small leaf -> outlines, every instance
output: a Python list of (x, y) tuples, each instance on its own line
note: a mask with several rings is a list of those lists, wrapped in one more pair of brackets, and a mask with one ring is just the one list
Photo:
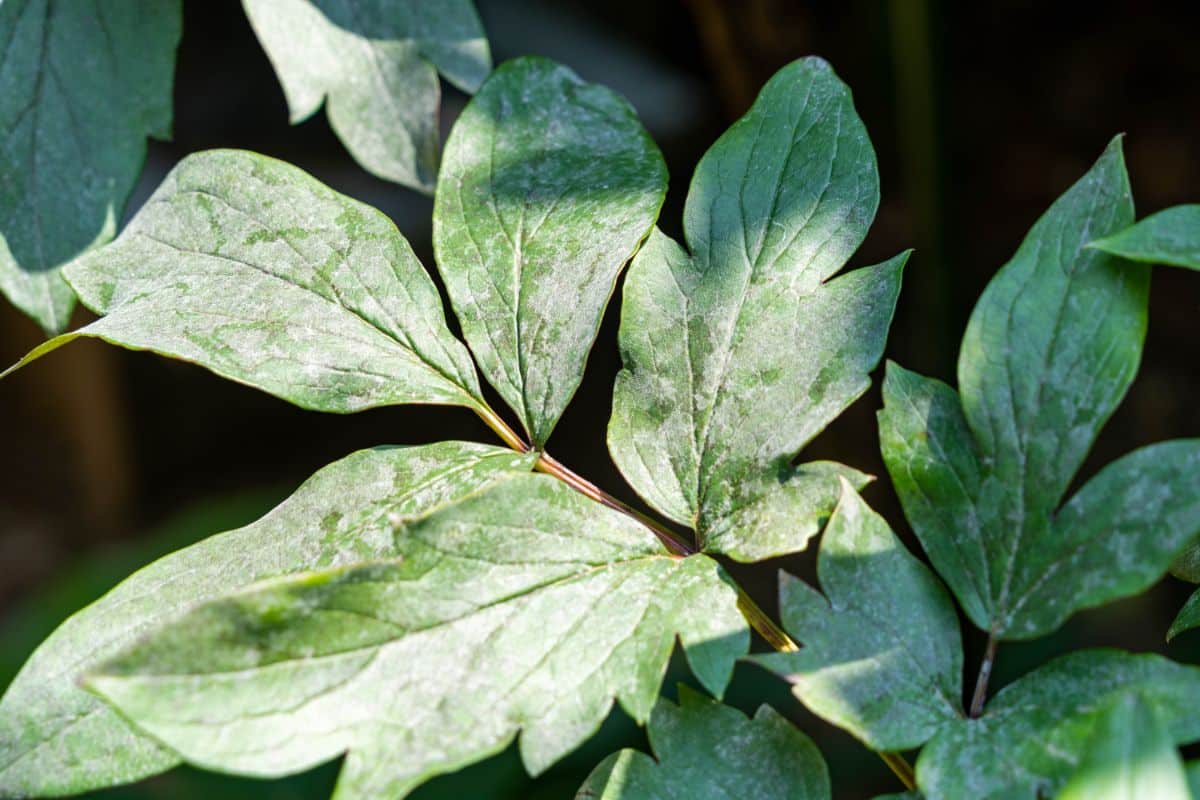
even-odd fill
[(1171, 625), (1165, 638), (1169, 641), (1180, 634), (1200, 626), (1200, 590), (1198, 590), (1189, 597)]
[(784, 626), (802, 645), (800, 652), (757, 655), (752, 660), (788, 679), (797, 697), (814, 713), (846, 730), (876, 751), (897, 751), (919, 747), (947, 722), (961, 718), (962, 651), (954, 605), (936, 577), (918, 560), (905, 551), (882, 517), (874, 513), (848, 484), (843, 482), (842, 497), (824, 532), (818, 562), (818, 573), (825, 596), (781, 572), (780, 605)]
[(1182, 761), (1169, 732), (1159, 718), (1154, 707), (1132, 691), (1119, 697), (1099, 716), (1083, 759), (1078, 769), (1058, 796), (1058, 800), (1191, 800)]
[(830, 800), (830, 778), (823, 758), (811, 740), (766, 704), (759, 708), (753, 719), (680, 685), (678, 706), (663, 698), (656, 706), (648, 724), (648, 734), (655, 758), (629, 748), (609, 756), (596, 767), (576, 795), (576, 800), (677, 800), (681, 798), (738, 798), (742, 800)]
[(1091, 243), (1091, 247), (1132, 261), (1182, 267), (1200, 271), (1200, 205), (1183, 205), (1158, 212), (1129, 227)]
[(433, 4), (412, 0), (243, 0), (244, 9), (284, 88), (293, 124), (303, 121), (316, 112), (325, 98), (331, 125), (357, 162), (374, 175), (428, 192), (433, 190), (438, 164), (438, 114), (440, 99), (438, 72), (467, 93), (476, 90), (490, 69), (490, 54), (482, 26), (470, 0), (444, 0)]
[(1065, 492), (1102, 426), (1118, 404), (1136, 373), (1146, 326), (1148, 270), (1084, 246), (1098, 233), (1123, 228), (1132, 218), (1132, 204), (1118, 138), (1091, 169), (1036, 224), (1014, 257), (995, 277), (977, 304), (965, 335), (959, 360), (959, 390), (889, 365), (879, 426), (884, 458), (913, 529), (974, 624), (1001, 639), (1030, 638), (1050, 633), (1075, 611), (1141, 592), (1159, 578), (1200, 528), (1200, 439), (1162, 443), (1135, 451), (1105, 468), (1064, 504)]
[[(796, 453), (869, 387), (868, 373), (880, 359), (907, 255), (832, 279), (863, 240), (878, 205), (878, 177), (874, 153), (847, 89), (823, 60), (809, 57), (785, 67), (766, 85), (750, 112), (731, 127), (701, 160), (691, 184), (684, 215), (687, 250), (656, 230), (635, 258), (625, 284), (619, 340), (624, 366), (617, 379), (608, 438), (611, 455), (634, 488), (661, 513), (696, 530), (705, 549), (748, 560), (802, 549), (837, 499), (836, 475), (830, 470), (824, 491), (788, 492)], [(741, 509), (763, 503), (775, 509), (765, 521), (786, 515), (795, 521), (790, 538), (780, 540), (781, 532), (737, 525)], [(765, 499), (773, 490), (794, 496)]]
[(1170, 570), (1174, 576), (1191, 583), (1200, 583), (1200, 541), (1194, 541), (1178, 555), (1171, 565)]
[(257, 777), (296, 772), (346, 753), (337, 798), (401, 797), (423, 781), (500, 751), (521, 731), (520, 752), (529, 771), (541, 772), (596, 731), (616, 698), (635, 721), (644, 721), (652, 709), (676, 636), (681, 640), (693, 671), (706, 689), (719, 694), (748, 645), (748, 630), (737, 608), (737, 593), (719, 565), (707, 557), (671, 558), (647, 529), (546, 476), (517, 476), (400, 528), (390, 560), (286, 578), (217, 600), (159, 630), (92, 674), (88, 684), (146, 731), (197, 765)]
[(950, 800), (994, 796), (1012, 800), (1031, 800), (1058, 792), (1076, 770), (1087, 751), (1096, 722), (1109, 703), (1127, 693), (1138, 692), (1153, 707), (1174, 745), (1181, 745), (1200, 740), (1200, 718), (1194, 712), (1200, 697), (1200, 668), (1176, 664), (1157, 655), (1133, 655), (1112, 650), (1088, 650), (1058, 658), (1001, 690), (988, 704), (982, 717), (948, 724), (924, 747), (917, 764), (918, 785), (928, 800)]
[(61, 267), (82, 251), (111, 239), (145, 160), (146, 137), (170, 138), (175, 53), (182, 26), (180, 0), (7, 0), (0, 4), (0, 185), (0, 291), (51, 335), (65, 330), (76, 298), (61, 276)]
[(438, 292), (402, 236), (382, 213), (330, 190), (299, 169), (266, 157), (241, 151), (209, 151), (184, 158), (115, 242), (72, 263), (65, 274), (86, 305), (105, 316), (80, 330), (43, 344), (20, 363), (26, 363), (81, 335), (198, 363), (221, 375), (314, 410), (343, 413), (389, 404), (430, 403), (481, 407), (478, 382), (467, 349), (447, 331)]
[(666, 190), (667, 174), (660, 153), (627, 102), (606, 88), (584, 82), (568, 69), (542, 58), (520, 58), (499, 67), (460, 116), (448, 140), (434, 209), (434, 241), (439, 267), (465, 335), (485, 375), (519, 417), (536, 446), (544, 444), (583, 377), (585, 362), (620, 271), (656, 220)]
[(449, 442), (415, 448), (380, 448), (356, 453), (319, 471), (275, 510), (252, 525), (213, 537), (164, 558), (134, 574), (102, 598), (70, 618), (33, 654), (0, 702), (0, 797), (73, 793), (136, 780), (172, 767), (179, 759), (147, 737), (135, 732), (118, 714), (75, 685), (78, 678), (167, 620), (176, 618), (195, 605), (267, 577), (392, 554), (394, 521), (415, 515), (532, 466), (533, 457), (476, 444)]

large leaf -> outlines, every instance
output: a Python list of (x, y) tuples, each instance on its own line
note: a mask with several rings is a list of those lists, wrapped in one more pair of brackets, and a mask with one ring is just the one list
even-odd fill
[(693, 670), (707, 689), (719, 694), (748, 645), (748, 630), (737, 608), (737, 593), (718, 564), (704, 555), (681, 559), (668, 555), (650, 531), (623, 514), (605, 508), (548, 476), (517, 476), (399, 529), (392, 559), (283, 579), (212, 602), (164, 628), (95, 672), (89, 684), (138, 725), (197, 765), (248, 775), (272, 776), (299, 771), (347, 752), (337, 798), (401, 797), (422, 781), (500, 751), (521, 731), (520, 752), (528, 769), (536, 774), (576, 747), (599, 727), (616, 698), (635, 720), (644, 721), (651, 710), (676, 636), (681, 639)]
[[(612, 456), (635, 489), (661, 513), (696, 530), (705, 549), (752, 561), (802, 548), (837, 500), (839, 471), (861, 485), (863, 476), (835, 468), (791, 467), (796, 453), (869, 386), (868, 373), (880, 359), (897, 296), (904, 256), (830, 280), (863, 240), (879, 202), (875, 156), (847, 89), (823, 60), (809, 57), (783, 68), (765, 87), (752, 108), (715, 143), (698, 165), (687, 199), (683, 224), (690, 252), (656, 230), (634, 260), (625, 285), (619, 340), (625, 368), (618, 375), (608, 439)], [(781, 518), (791, 520), (782, 535), (776, 525)]]
[(786, 677), (796, 695), (812, 711), (855, 735), (875, 751), (896, 751), (919, 747), (946, 722), (962, 718), (961, 701), (962, 650), (956, 612), (948, 594), (928, 568), (907, 552), (882, 518), (871, 510), (847, 483), (843, 483), (843, 495), (823, 534), (817, 570), (825, 596), (796, 579), (781, 573), (780, 605), (784, 626), (802, 645), (800, 652), (757, 655), (753, 660)]
[(915, 533), (974, 623), (1000, 638), (1028, 638), (1051, 632), (1074, 611), (1139, 592), (1161, 576), (1181, 549), (1200, 531), (1200, 439), (1163, 443), (1133, 452), (1105, 468), (1065, 504), (1065, 492), (1101, 428), (1123, 396), (1137, 369), (1146, 325), (1148, 269), (1084, 247), (1095, 235), (1124, 227), (1132, 219), (1132, 203), (1119, 144), (1115, 139), (1093, 168), (1038, 221), (1014, 257), (989, 284), (972, 315), (959, 358), (959, 390), (890, 365), (884, 387), (885, 408), (880, 414), (881, 442), (886, 463)]
[(207, 151), (182, 160), (115, 242), (72, 263), (65, 273), (85, 304), (105, 316), (80, 330), (50, 341), (25, 358), (29, 361), (80, 335), (93, 336), (130, 348), (146, 349), (203, 365), (217, 374), (264, 390), (306, 408), (339, 413), (398, 403), (434, 403), (481, 407), (478, 381), (468, 352), (447, 330), (439, 294), (403, 237), (382, 213), (327, 188), (299, 169), (266, 157), (241, 151)]
[(76, 298), (61, 276), (59, 267), (81, 252), (112, 237), (145, 158), (146, 137), (169, 138), (171, 130), (171, 100), (176, 46), (181, 34), (180, 0), (5, 0), (0, 3), (0, 177), (0, 291), (52, 335), (66, 328)]
[(1196, 590), (1187, 600), (1168, 630), (1167, 639), (1169, 640), (1182, 633), (1200, 626), (1200, 590)]
[(667, 177), (661, 155), (626, 101), (602, 86), (583, 82), (572, 71), (542, 58), (520, 58), (498, 68), (460, 116), (447, 142), (434, 210), (434, 239), (438, 264), (465, 335), (485, 375), (520, 418), (535, 445), (543, 445), (581, 381), (588, 354), (620, 270), (653, 225), (665, 194)]
[(0, 797), (71, 793), (139, 779), (174, 765), (178, 758), (148, 738), (133, 731), (114, 711), (76, 686), (79, 677), (162, 623), (179, 616), (193, 606), (263, 578), (391, 555), (394, 524), (514, 473), (532, 468), (532, 457), (481, 445), (452, 442), (416, 448), (382, 448), (356, 453), (316, 473), (293, 496), (255, 524), (210, 538), (169, 556), (133, 575), (104, 597), (68, 620), (36, 651), (0, 701)]
[(490, 54), (482, 26), (470, 0), (305, 0), (243, 0), (244, 8), (283, 85), (293, 124), (312, 116), (328, 97), (327, 112), (332, 126), (355, 159), (372, 174), (426, 191), (432, 191), (438, 167), (439, 72), (463, 91), (476, 91), (490, 69)]
[(1128, 693), (1115, 700), (1097, 721), (1085, 755), (1078, 769), (1058, 796), (1060, 800), (1192, 800), (1183, 764), (1173, 740), (1152, 705), (1135, 693)]
[(678, 706), (662, 698), (649, 719), (648, 734), (655, 757), (627, 748), (606, 758), (594, 770), (576, 795), (576, 800), (702, 800), (724, 798), (743, 800), (830, 800), (830, 781), (826, 764), (812, 741), (769, 706), (762, 705), (751, 720), (738, 711), (680, 686)]
[(1200, 205), (1184, 205), (1167, 209), (1147, 217), (1138, 223), (1092, 243), (1093, 248), (1133, 261), (1182, 267), (1200, 271)]
[(1173, 743), (1180, 745), (1200, 740), (1200, 717), (1194, 712), (1200, 699), (1200, 668), (1176, 664), (1156, 655), (1133, 655), (1111, 650), (1080, 651), (1055, 660), (1002, 689), (988, 704), (982, 717), (949, 724), (923, 748), (917, 767), (918, 783), (928, 800), (1001, 797), (1005, 800), (1033, 800), (1059, 790), (1076, 770), (1087, 751), (1096, 722), (1109, 703), (1128, 692), (1140, 692), (1164, 724)]

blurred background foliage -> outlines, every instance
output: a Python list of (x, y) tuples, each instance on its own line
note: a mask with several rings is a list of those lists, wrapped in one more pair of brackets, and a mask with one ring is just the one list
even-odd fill
[[(871, 264), (915, 245), (887, 355), (907, 366), (952, 382), (959, 338), (979, 291), (1050, 202), (1090, 165), (1113, 133), (1123, 131), (1139, 215), (1200, 198), (1200, 4), (1120, 0), (1059, 4), (1002, 0), (958, 4), (942, 0), (613, 0), (571, 3), (546, 0), (479, 0), (496, 61), (528, 52), (550, 56), (628, 96), (665, 155), (674, 179), (660, 225), (675, 236), (692, 166), (717, 135), (748, 107), (761, 84), (787, 61), (812, 52), (827, 58), (851, 88), (879, 155), (884, 197), (875, 228), (851, 266)], [(88, 341), (73, 344), (0, 384), (4, 455), (0, 485), (0, 683), (7, 684), (26, 656), (63, 618), (154, 557), (259, 516), (318, 468), (358, 448), (456, 438), (492, 440), (473, 416), (460, 410), (416, 407), (381, 409), (343, 418), (309, 413), (189, 366)], [(243, 147), (294, 162), (330, 185), (389, 213), (429, 268), (431, 199), (367, 175), (348, 157), (320, 113), (298, 127), (288, 127), (284, 98), (236, 0), (187, 0), (176, 82), (174, 142), (153, 144), (130, 214), (177, 161), (192, 150)], [(1193, 272), (1156, 271), (1149, 334), (1141, 374), (1079, 477), (1137, 446), (1172, 437), (1200, 436), (1200, 286)], [(1079, 615), (1051, 638), (1001, 646), (994, 688), (1055, 655), (1087, 645), (1162, 651), (1179, 660), (1200, 663), (1200, 633), (1187, 634), (1167, 648), (1162, 635), (1190, 589), (1169, 578), (1144, 596)], [(594, 740), (537, 781), (526, 779), (514, 748), (483, 764), (430, 782), (414, 798), (569, 798), (595, 762), (620, 746), (645, 746), (644, 736), (618, 711)], [(621, 497), (636, 502), (608, 459), (603, 439), (618, 362), (615, 302), (606, 318), (582, 387), (551, 441), (552, 452)], [(755, 667), (740, 666), (728, 699), (747, 711), (769, 701), (815, 738), (830, 764), (838, 798), (859, 798), (900, 788), (881, 763), (846, 735), (806, 713), (780, 683)], [(94, 796), (108, 798), (324, 798), (333, 786), (337, 765), (270, 784), (184, 770)], [(877, 386), (808, 448), (805, 458), (831, 457), (883, 476), (873, 416), (880, 403)], [(812, 552), (735, 571), (770, 610), (779, 567), (812, 579)], [(40, 340), (35, 326), (6, 305), (0, 309), (0, 362), (11, 363)], [(916, 550), (886, 479), (864, 493)], [(969, 685), (984, 643), (979, 632), (964, 628)], [(467, 99), (446, 87), (442, 125), (447, 129)], [(665, 689), (691, 676), (677, 659)]]

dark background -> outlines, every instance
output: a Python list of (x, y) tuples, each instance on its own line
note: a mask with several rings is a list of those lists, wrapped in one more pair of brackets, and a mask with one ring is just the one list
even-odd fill
[[(551, 56), (628, 96), (664, 152), (673, 180), (660, 225), (677, 236), (684, 193), (695, 162), (777, 68), (804, 54), (822, 54), (850, 86), (878, 153), (884, 197), (874, 229), (851, 266), (875, 263), (914, 246), (887, 356), (911, 368), (953, 382), (958, 342), (976, 297), (1043, 210), (1090, 165), (1115, 133), (1126, 132), (1126, 153), (1139, 215), (1200, 198), (1200, 4), (1139, 2), (1046, 3), (847, 0), (817, 3), (780, 0), (611, 0), (589, 3), (479, 0), (496, 61), (529, 52)], [(390, 408), (344, 417), (313, 414), (180, 363), (80, 341), (0, 383), (4, 454), (0, 485), (0, 686), (61, 619), (147, 560), (261, 514), (318, 468), (358, 448), (456, 438), (493, 439), (467, 411), (418, 407)], [(431, 269), (429, 198), (369, 176), (348, 157), (321, 114), (290, 128), (283, 94), (236, 1), (188, 0), (177, 71), (174, 142), (153, 144), (131, 212), (182, 155), (211, 147), (246, 147), (294, 162), (334, 187), (386, 210)], [(1123, 452), (1165, 438), (1200, 436), (1200, 275), (1162, 268), (1155, 272), (1149, 334), (1140, 376), (1080, 475), (1080, 481)], [(1191, 587), (1169, 578), (1146, 595), (1078, 615), (1052, 638), (1001, 646), (994, 688), (1064, 650), (1096, 645), (1163, 651), (1180, 660), (1200, 662), (1200, 633), (1165, 647), (1162, 634)], [(595, 761), (623, 745), (645, 746), (641, 733), (618, 712), (595, 740), (534, 785), (525, 778), (514, 752), (427, 785), (417, 798), (569, 798)], [(551, 452), (617, 495), (636, 503), (606, 455), (604, 433), (618, 359), (614, 302), (589, 361), (587, 377), (550, 443)], [(880, 762), (846, 735), (807, 714), (778, 681), (754, 667), (740, 666), (729, 699), (748, 711), (767, 699), (811, 734), (827, 757), (839, 799), (900, 789)], [(103, 797), (325, 797), (337, 773), (336, 765), (270, 785), (179, 771)], [(883, 476), (873, 415), (880, 403), (876, 387), (805, 451), (805, 458), (833, 458)], [(811, 578), (812, 552), (736, 572), (770, 610), (777, 567)], [(0, 363), (11, 363), (40, 340), (35, 327), (6, 305), (0, 309)], [(889, 484), (882, 479), (864, 493), (915, 548)], [(967, 690), (973, 682), (983, 638), (966, 624)], [(466, 99), (447, 87), (442, 128), (452, 122)], [(691, 678), (677, 663), (667, 684)]]

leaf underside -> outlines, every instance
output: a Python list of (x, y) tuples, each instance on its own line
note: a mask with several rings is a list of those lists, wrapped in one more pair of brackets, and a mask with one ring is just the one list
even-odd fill
[(470, 0), (441, 0), (437, 4), (412, 0), (243, 0), (244, 9), (283, 86), (293, 124), (312, 116), (326, 100), (330, 123), (355, 160), (373, 175), (432, 193), (438, 166), (438, 115), (440, 100), (439, 72), (463, 91), (475, 92), (491, 68), (491, 57), (482, 26)]
[(51, 335), (66, 329), (76, 299), (61, 276), (61, 267), (80, 252), (111, 239), (140, 172), (146, 153), (146, 137), (170, 138), (175, 50), (181, 34), (181, 6), (178, 0), (6, 0), (0, 4), (0, 132), (0, 291)]
[[(656, 230), (634, 259), (625, 284), (619, 337), (624, 368), (618, 376), (608, 437), (610, 452), (624, 475), (647, 502), (671, 519), (695, 528), (705, 549), (749, 561), (802, 549), (837, 500), (839, 472), (861, 486), (864, 477), (849, 470), (793, 468), (795, 454), (869, 386), (868, 373), (881, 357), (906, 255), (832, 279), (863, 240), (879, 202), (875, 155), (848, 91), (823, 60), (808, 57), (784, 68), (767, 83), (751, 110), (717, 141), (697, 166), (683, 212), (687, 250)], [(789, 537), (762, 524), (790, 518)]]
[(0, 796), (39, 796), (74, 793), (140, 779), (175, 765), (179, 758), (135, 731), (113, 710), (77, 686), (77, 679), (166, 621), (178, 617), (193, 606), (268, 577), (392, 555), (394, 520), (419, 514), (515, 472), (529, 471), (533, 458), (492, 447), (457, 441), (421, 447), (375, 449), (358, 452), (319, 471), (279, 507), (249, 526), (213, 537), (166, 557), (134, 574), (98, 601), (73, 616), (37, 649), (0, 701)]

